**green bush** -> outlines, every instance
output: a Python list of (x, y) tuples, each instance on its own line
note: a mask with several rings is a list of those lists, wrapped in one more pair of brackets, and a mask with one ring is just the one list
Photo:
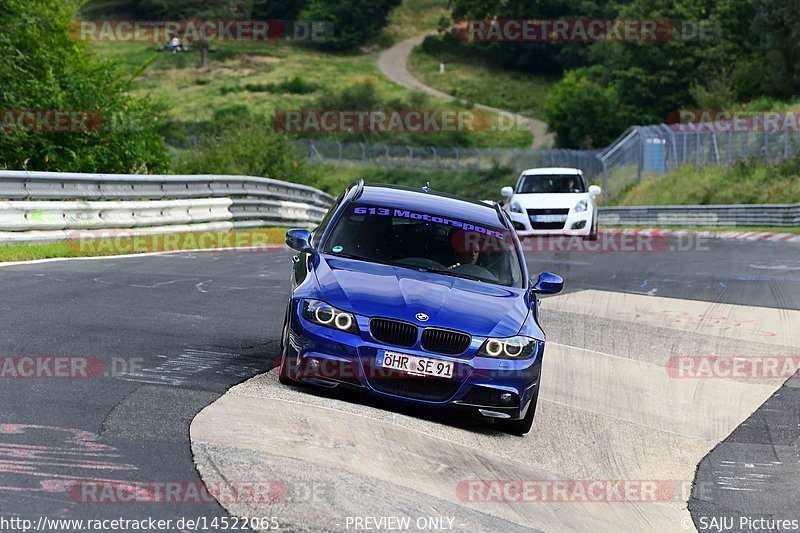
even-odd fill
[(300, 94), (300, 95), (312, 93), (318, 90), (319, 86), (307, 81), (300, 76), (294, 76), (292, 79), (286, 79), (279, 83), (255, 83), (245, 85), (245, 89), (250, 92), (267, 92), (279, 94)]
[(317, 103), (320, 109), (351, 110), (367, 110), (381, 107), (382, 97), (379, 93), (376, 81), (371, 78), (366, 78), (355, 82), (345, 87), (337, 92), (326, 92), (318, 98)]
[(300, 161), (300, 156), (286, 137), (270, 129), (264, 117), (249, 115), (244, 118), (238, 112), (230, 110), (221, 116), (215, 117), (215, 127), (219, 130), (203, 137), (198, 148), (183, 153), (177, 157), (174, 166), (176, 173), (195, 174), (213, 173), (258, 176), (293, 182), (303, 182), (303, 167)]
[(329, 22), (332, 27), (332, 32), (325, 41), (318, 43), (319, 47), (331, 50), (344, 50), (351, 49), (366, 42), (377, 35), (388, 22), (388, 17), (392, 9), (400, 5), (402, 0), (310, 0), (300, 14), (300, 19)]
[(39, 170), (120, 173), (160, 172), (167, 169), (169, 161), (160, 131), (163, 125), (162, 111), (148, 101), (129, 95), (129, 81), (116, 66), (94, 56), (85, 44), (75, 40), (71, 33), (71, 26), (82, 3), (77, 0), (0, 0), (0, 20), (5, 27), (0, 35), (0, 110), (52, 110), (87, 114), (90, 118), (88, 126), (81, 131), (49, 132), (39, 128), (17, 128), (0, 135), (0, 168)]
[(613, 86), (604, 87), (593, 79), (597, 67), (569, 71), (560, 82), (555, 85), (547, 99), (544, 108), (545, 118), (551, 130), (556, 132), (558, 145), (564, 147), (578, 147), (586, 149), (601, 148), (611, 143), (627, 126), (627, 117), (617, 92)]
[(245, 90), (245, 87), (240, 86), (236, 85), (227, 85), (220, 87), (220, 94), (224, 96), (233, 93), (241, 92)]

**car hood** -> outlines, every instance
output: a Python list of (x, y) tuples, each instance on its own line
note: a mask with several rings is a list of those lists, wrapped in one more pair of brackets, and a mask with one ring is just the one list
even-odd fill
[(589, 199), (590, 195), (586, 193), (531, 193), (529, 194), (516, 194), (512, 199), (512, 203), (516, 202), (525, 209), (533, 208), (538, 209), (571, 209), (582, 199)]
[[(314, 270), (322, 298), (330, 304), (343, 310), (371, 317), (377, 316), (397, 319), (421, 325), (442, 327), (464, 331), (477, 336), (512, 336), (517, 334), (530, 311), (524, 289), (506, 287), (411, 269), (342, 258), (319, 255)], [(423, 323), (416, 319), (418, 312), (429, 315), (429, 320)]]

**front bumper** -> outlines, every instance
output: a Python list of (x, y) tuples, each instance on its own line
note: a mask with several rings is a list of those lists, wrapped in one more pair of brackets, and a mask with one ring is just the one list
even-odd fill
[[(356, 316), (361, 335), (342, 332), (320, 326), (306, 320), (299, 311), (299, 303), (295, 299), (292, 305), (288, 349), (288, 361), (291, 377), (299, 381), (325, 387), (346, 386), (356, 388), (376, 397), (432, 409), (455, 408), (465, 409), (485, 417), (515, 419), (524, 418), (538, 387), (544, 345), (539, 341), (531, 358), (523, 360), (505, 360), (475, 356), (485, 337), (473, 337), (471, 346), (463, 355), (449, 356), (424, 351), (418, 345), (408, 348), (382, 344), (370, 336), (368, 317)], [(376, 367), (375, 362), (380, 349), (455, 363), (452, 379), (413, 376)]]
[(526, 213), (513, 212), (509, 211), (508, 213), (519, 236), (524, 237), (540, 235), (568, 235), (587, 236), (591, 234), (594, 214), (594, 208), (590, 208), (581, 212), (575, 212), (571, 211), (566, 214), (566, 219), (562, 227), (554, 228), (550, 227), (546, 229), (534, 228), (530, 216)]

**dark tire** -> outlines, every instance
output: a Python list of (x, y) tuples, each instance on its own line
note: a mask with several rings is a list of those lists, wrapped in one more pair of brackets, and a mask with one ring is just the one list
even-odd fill
[(496, 425), (497, 429), (510, 434), (522, 436), (528, 433), (532, 426), (538, 401), (539, 388), (538, 385), (536, 391), (525, 416), (525, 417), (519, 420), (508, 420), (496, 419)]
[(285, 319), (281, 338), (279, 359), (278, 364), (279, 369), (278, 372), (279, 382), (286, 385), (296, 383), (296, 380), (291, 377), (290, 364), (288, 360), (289, 314), (290, 311), (287, 308), (287, 314)]
[(589, 235), (585, 237), (584, 236), (584, 240), (591, 241), (597, 241), (598, 239), (598, 226), (596, 218), (593, 222), (592, 228)]

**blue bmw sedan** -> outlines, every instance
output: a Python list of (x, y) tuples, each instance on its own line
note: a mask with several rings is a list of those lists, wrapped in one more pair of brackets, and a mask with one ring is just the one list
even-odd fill
[(503, 431), (523, 435), (531, 429), (538, 397), (545, 339), (538, 317), (538, 295), (560, 293), (563, 279), (546, 271), (531, 281), (512, 222), (499, 206), (420, 189), (381, 185), (365, 185), (361, 180), (345, 190), (314, 231), (295, 229), (287, 232), (286, 244), (299, 253), (293, 259), (292, 295), (287, 307), (278, 364), (281, 383), (303, 382), (324, 387), (353, 386), (377, 397), (434, 408), (459, 407), (491, 420)]

